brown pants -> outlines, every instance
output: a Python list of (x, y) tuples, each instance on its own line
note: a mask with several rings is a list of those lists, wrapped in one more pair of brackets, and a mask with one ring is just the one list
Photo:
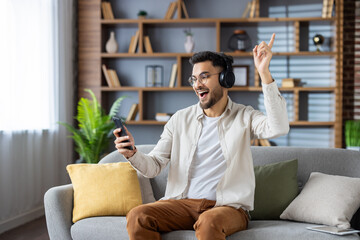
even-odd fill
[(132, 209), (127, 215), (127, 230), (131, 240), (161, 240), (161, 232), (168, 232), (178, 230), (195, 230), (197, 239), (202, 240), (215, 240), (219, 239), (223, 240), (228, 236), (238, 231), (247, 229), (249, 219), (247, 213), (242, 209), (237, 209), (228, 206), (214, 207), (215, 201), (203, 199), (183, 199), (179, 200), (161, 200), (154, 203), (141, 205)]

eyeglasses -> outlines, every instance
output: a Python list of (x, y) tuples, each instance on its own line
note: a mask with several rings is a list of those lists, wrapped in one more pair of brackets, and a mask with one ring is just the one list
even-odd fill
[(197, 79), (195, 76), (190, 76), (188, 80), (189, 84), (192, 86), (194, 85), (197, 80), (202, 84), (206, 84), (208, 78), (213, 75), (219, 74), (220, 72), (218, 73), (211, 74), (209, 73), (203, 73), (199, 74), (199, 75)]

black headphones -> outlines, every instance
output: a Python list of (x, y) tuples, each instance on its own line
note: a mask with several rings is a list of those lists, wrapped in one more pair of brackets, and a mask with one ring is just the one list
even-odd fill
[(235, 80), (235, 76), (233, 72), (232, 64), (231, 63), (224, 54), (219, 54), (224, 60), (226, 64), (226, 68), (219, 74), (219, 82), (221, 86), (227, 88), (231, 88), (234, 84)]

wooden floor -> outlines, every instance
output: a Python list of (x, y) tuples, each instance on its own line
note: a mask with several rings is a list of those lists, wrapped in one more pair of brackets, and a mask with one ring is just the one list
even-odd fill
[(49, 240), (48, 232), (47, 231), (45, 217), (41, 217), (41, 218), (35, 220), (24, 225), (18, 227), (14, 229), (8, 231), (0, 235), (0, 240)]

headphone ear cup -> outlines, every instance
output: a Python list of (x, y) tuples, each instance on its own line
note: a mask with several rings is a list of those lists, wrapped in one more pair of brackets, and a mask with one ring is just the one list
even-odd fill
[(226, 71), (222, 71), (219, 75), (219, 82), (222, 87), (226, 87), (224, 81), (225, 83), (225, 77)]
[(220, 73), (219, 77), (219, 81), (221, 86), (227, 88), (231, 88), (234, 84), (235, 80), (235, 76), (233, 72), (231, 71), (224, 71)]
[(235, 80), (235, 76), (233, 72), (231, 71), (227, 71), (225, 75), (225, 78), (226, 88), (231, 88), (234, 84)]

